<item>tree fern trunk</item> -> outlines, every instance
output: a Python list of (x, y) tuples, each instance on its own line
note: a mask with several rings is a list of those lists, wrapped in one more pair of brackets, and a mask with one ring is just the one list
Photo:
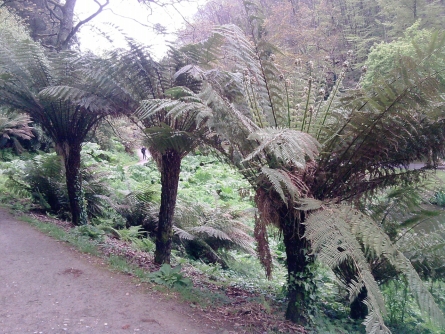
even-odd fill
[(170, 259), (173, 233), (172, 224), (178, 188), (181, 163), (182, 158), (180, 154), (173, 150), (169, 150), (161, 155), (160, 163), (161, 175), (161, 203), (159, 215), (159, 220), (156, 238), (155, 262), (159, 264), (170, 263)]
[[(360, 291), (360, 292), (352, 302), (350, 305), (350, 317), (353, 319), (365, 319), (368, 314), (368, 310), (367, 306), (363, 302), (367, 296), (367, 290), (364, 286)], [(341, 263), (338, 268), (334, 269), (334, 273), (336, 274), (339, 279), (344, 285), (349, 286), (354, 278), (356, 280), (357, 271), (354, 265), (351, 260), (346, 260)]]
[(280, 218), (280, 223), (283, 235), (287, 258), (288, 280), (288, 304), (285, 318), (295, 323), (304, 324), (308, 322), (308, 315), (311, 308), (311, 297), (315, 290), (315, 284), (313, 284), (313, 275), (310, 270), (309, 265), (313, 262), (313, 258), (308, 255), (308, 245), (306, 241), (302, 236), (304, 235), (304, 221), (305, 215), (303, 211), (296, 211), (290, 210), (284, 206), (279, 210)]
[(366, 305), (362, 302), (367, 298), (367, 290), (364, 286), (358, 295), (351, 304), (350, 307), (350, 317), (353, 319), (365, 319), (368, 314), (368, 309)]
[(67, 151), (64, 155), (64, 159), (66, 175), (66, 179), (67, 189), (70, 207), (72, 218), (72, 223), (77, 226), (86, 224), (87, 222), (85, 208), (83, 204), (82, 180), (80, 172), (81, 152), (81, 145), (71, 145)]

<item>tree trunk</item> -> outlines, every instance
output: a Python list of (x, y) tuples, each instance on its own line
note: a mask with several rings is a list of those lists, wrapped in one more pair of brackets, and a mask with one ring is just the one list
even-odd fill
[(360, 319), (365, 319), (368, 314), (368, 310), (367, 306), (363, 302), (367, 297), (367, 290), (364, 286), (358, 295), (351, 304), (350, 307), (350, 317), (355, 320)]
[[(368, 314), (368, 310), (367, 306), (363, 302), (367, 296), (367, 290), (364, 286), (360, 291), (360, 292), (352, 302), (350, 305), (350, 317), (353, 319), (365, 319)], [(351, 284), (352, 280), (356, 278), (357, 272), (356, 268), (352, 260), (348, 260), (342, 262), (338, 267), (334, 269), (334, 272), (339, 279), (345, 286), (349, 286)]]
[(170, 259), (173, 233), (172, 225), (179, 181), (180, 170), (182, 157), (179, 153), (173, 150), (169, 150), (161, 155), (160, 163), (161, 177), (161, 203), (159, 215), (159, 220), (156, 239), (155, 263), (161, 264), (166, 263), (170, 263)]
[(61, 8), (62, 15), (60, 23), (59, 31), (58, 31), (56, 48), (59, 50), (67, 50), (69, 46), (71, 39), (68, 38), (73, 29), (74, 17), (74, 10), (77, 0), (66, 0), (64, 5)]
[(81, 145), (71, 145), (64, 155), (64, 159), (67, 189), (73, 224), (77, 226), (87, 224), (86, 210), (84, 204), (84, 198), (82, 190), (82, 182), (80, 170), (81, 154)]
[(303, 224), (306, 214), (302, 211), (294, 211), (284, 207), (279, 210), (280, 218), (280, 223), (283, 235), (287, 258), (288, 280), (288, 304), (285, 317), (290, 321), (304, 325), (308, 323), (308, 316), (311, 306), (311, 298), (315, 291), (315, 285), (313, 282), (313, 274), (310, 270), (309, 266), (313, 261), (313, 257), (308, 255), (308, 243), (303, 237), (305, 228)]

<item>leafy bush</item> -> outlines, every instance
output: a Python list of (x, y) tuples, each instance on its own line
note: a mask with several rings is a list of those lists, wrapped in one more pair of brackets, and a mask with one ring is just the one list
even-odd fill
[(142, 236), (144, 232), (143, 231), (141, 227), (142, 226), (131, 226), (131, 227), (124, 229), (119, 230), (117, 231), (121, 240), (126, 241), (132, 242)]
[(431, 199), (430, 202), (441, 207), (445, 207), (445, 189), (441, 189), (441, 190), (436, 191), (434, 195)]
[(172, 267), (168, 264), (163, 264), (159, 270), (150, 274), (149, 276), (153, 282), (159, 284), (164, 285), (170, 288), (174, 287), (175, 288), (187, 287), (192, 286), (192, 282), (189, 278), (185, 278), (180, 272), (181, 270), (181, 266)]
[[(69, 205), (65, 179), (63, 163), (60, 156), (53, 153), (42, 153), (27, 161), (13, 160), (7, 167), (4, 173), (9, 177), (7, 184), (11, 189), (17, 192), (28, 192), (40, 209), (55, 214), (64, 219), (69, 219)], [(81, 173), (82, 177), (84, 198), (88, 216), (90, 218), (106, 217), (110, 218), (116, 214), (112, 197), (116, 192), (112, 191), (109, 185), (109, 181), (113, 179), (113, 175), (108, 170), (100, 169), (96, 160), (98, 156), (102, 156), (108, 159), (106, 155), (91, 149), (92, 144), (87, 152), (82, 152), (83, 161)]]
[(135, 239), (132, 241), (132, 245), (137, 249), (144, 252), (151, 252), (155, 250), (155, 243), (148, 238), (144, 238), (140, 239)]
[(74, 228), (73, 232), (82, 236), (85, 236), (91, 239), (96, 240), (101, 240), (105, 234), (105, 232), (97, 227), (93, 225), (83, 225)]

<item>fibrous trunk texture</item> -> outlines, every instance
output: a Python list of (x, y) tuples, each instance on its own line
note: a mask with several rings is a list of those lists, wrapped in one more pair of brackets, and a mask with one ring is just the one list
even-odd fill
[(64, 160), (66, 173), (66, 179), (67, 189), (71, 212), (73, 224), (77, 226), (86, 224), (87, 222), (82, 189), (82, 182), (80, 170), (81, 156), (81, 145), (72, 145), (64, 156)]
[(159, 264), (170, 263), (170, 259), (173, 233), (173, 219), (177, 195), (181, 163), (181, 155), (172, 149), (162, 154), (160, 161), (161, 163), (161, 202), (156, 240), (155, 262)]
[(280, 225), (283, 233), (283, 237), (286, 250), (288, 275), (288, 304), (286, 312), (286, 319), (303, 325), (307, 323), (308, 319), (308, 313), (311, 307), (311, 300), (310, 296), (315, 290), (315, 286), (313, 283), (312, 273), (309, 266), (313, 261), (313, 257), (308, 254), (308, 245), (306, 239), (303, 238), (304, 232), (304, 227), (303, 223), (305, 218), (305, 213), (302, 211), (295, 211), (284, 207), (279, 210), (280, 216)]
[(367, 298), (367, 290), (364, 286), (358, 295), (351, 304), (350, 307), (350, 317), (353, 319), (365, 319), (368, 314), (368, 309), (366, 305), (366, 304), (362, 302)]

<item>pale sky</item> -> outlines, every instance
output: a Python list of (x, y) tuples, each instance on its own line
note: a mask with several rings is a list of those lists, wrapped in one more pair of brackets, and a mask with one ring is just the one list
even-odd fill
[[(178, 10), (186, 19), (191, 19), (200, 4), (202, 5), (207, 0), (192, 0), (176, 5), (174, 9), (170, 6), (161, 8), (154, 6), (151, 13), (146, 7), (138, 3), (137, 0), (110, 0), (109, 9), (104, 11), (83, 27), (78, 35), (80, 40), (82, 50), (89, 49), (96, 52), (103, 50), (124, 46), (123, 42), (118, 40), (119, 33), (114, 33), (112, 37), (117, 39), (112, 45), (96, 31), (98, 29), (109, 33), (114, 31), (110, 23), (121, 28), (125, 33), (141, 42), (152, 46), (153, 54), (156, 58), (161, 58), (167, 50), (166, 41), (174, 41), (175, 37), (172, 33), (177, 29), (186, 24), (183, 18), (178, 14)], [(80, 20), (85, 18), (95, 11), (98, 7), (93, 0), (78, 0), (76, 6), (76, 12)], [(166, 35), (155, 34), (153, 27), (156, 23), (166, 27)], [(142, 23), (142, 25), (134, 21), (136, 20)], [(105, 0), (99, 0), (102, 4)]]

